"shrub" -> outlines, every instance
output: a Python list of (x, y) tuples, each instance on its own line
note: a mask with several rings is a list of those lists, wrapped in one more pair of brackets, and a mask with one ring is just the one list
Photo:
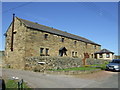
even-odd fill
[(109, 62), (108, 61), (104, 61), (104, 64), (109, 64)]

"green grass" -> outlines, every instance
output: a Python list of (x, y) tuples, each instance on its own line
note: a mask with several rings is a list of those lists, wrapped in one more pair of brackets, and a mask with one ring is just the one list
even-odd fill
[(13, 80), (7, 80), (6, 83), (6, 88), (17, 88), (17, 82), (16, 82)]
[(78, 70), (82, 71), (86, 71), (98, 69), (99, 68), (93, 67), (74, 67), (72, 68), (60, 69), (55, 70), (57, 69), (51, 69), (48, 71), (73, 71), (77, 70), (78, 72)]
[[(18, 88), (18, 80), (7, 80), (5, 81), (6, 87), (7, 88)], [(25, 82), (23, 82), (23, 88), (26, 88), (27, 90), (31, 90)]]
[(83, 71), (87, 71), (99, 69), (104, 70), (106, 69), (106, 65), (109, 63), (105, 61), (103, 64), (98, 64), (90, 65), (86, 65), (83, 67), (76, 67), (63, 69), (49, 69), (49, 71), (73, 71), (78, 70)]
[(87, 65), (90, 67), (97, 67), (103, 69), (101, 70), (105, 70), (106, 69), (106, 65), (110, 62), (105, 61), (103, 64), (99, 64), (91, 65)]

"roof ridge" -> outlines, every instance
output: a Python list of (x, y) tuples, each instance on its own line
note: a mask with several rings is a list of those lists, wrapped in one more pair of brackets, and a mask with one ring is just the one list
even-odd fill
[(106, 49), (103, 49), (97, 52), (95, 52), (96, 54), (103, 53), (113, 53), (113, 54), (115, 53), (111, 51)]
[[(56, 29), (49, 26), (47, 26), (37, 23), (24, 19), (16, 17), (19, 19), (27, 21), (34, 24), (41, 25), (45, 27), (47, 27), (51, 29)], [(57, 28), (56, 30), (58, 30)], [(60, 31), (60, 30), (59, 29), (59, 31)], [(64, 31), (63, 30), (63, 32), (64, 32)]]

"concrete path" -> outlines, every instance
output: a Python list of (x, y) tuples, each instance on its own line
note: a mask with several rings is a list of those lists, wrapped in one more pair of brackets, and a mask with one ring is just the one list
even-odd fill
[[(3, 73), (2, 73), (4, 77), (7, 77), (12, 78), (13, 76), (15, 77), (19, 77), (20, 79), (22, 78), (33, 88), (94, 88), (92, 87), (99, 88), (103, 88), (101, 87), (108, 88), (117, 88), (118, 86), (118, 75), (117, 73), (113, 73), (109, 75), (103, 79), (103, 78), (99, 80), (86, 78), (84, 77), (85, 78), (81, 77), (76, 77), (68, 75), (54, 75), (39, 73), (34, 72), (30, 71), (15, 70), (9, 69), (3, 69)], [(104, 73), (103, 71), (102, 73)]]

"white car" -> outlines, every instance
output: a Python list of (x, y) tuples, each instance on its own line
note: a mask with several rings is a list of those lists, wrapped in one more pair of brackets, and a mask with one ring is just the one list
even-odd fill
[(106, 65), (106, 69), (109, 70), (116, 71), (120, 71), (120, 59), (113, 59), (111, 63), (110, 61), (110, 63)]

